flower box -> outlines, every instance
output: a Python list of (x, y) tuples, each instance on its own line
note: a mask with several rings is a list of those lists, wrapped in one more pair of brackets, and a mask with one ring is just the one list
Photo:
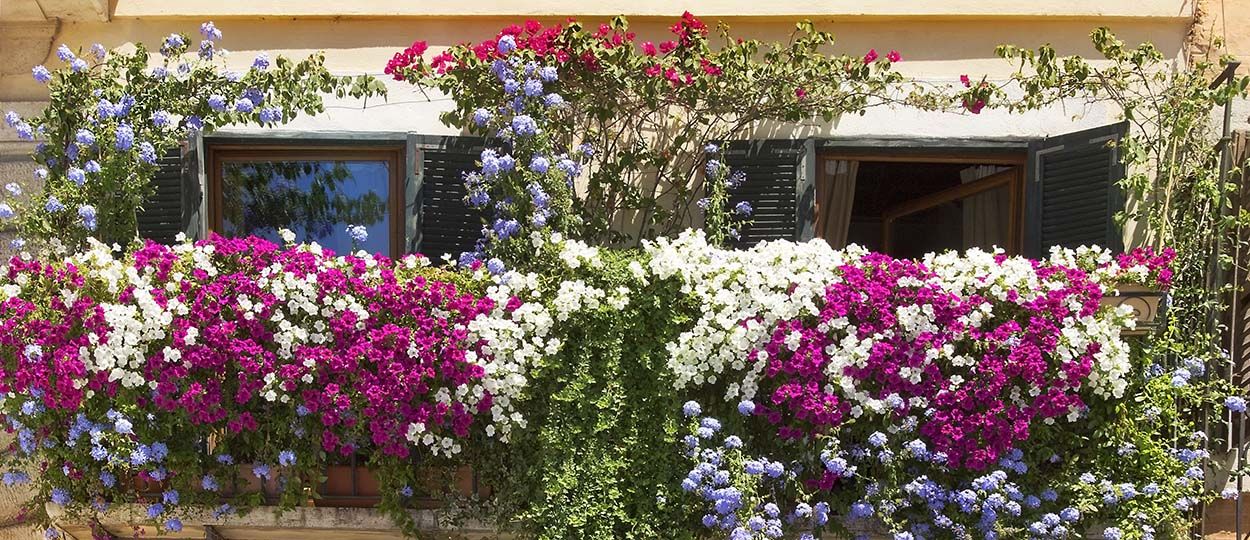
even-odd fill
[(1124, 336), (1138, 336), (1150, 334), (1163, 319), (1162, 315), (1166, 308), (1166, 294), (1156, 289), (1140, 285), (1124, 284), (1117, 287), (1114, 293), (1103, 297), (1101, 302), (1104, 307), (1117, 307), (1123, 305), (1131, 307), (1134, 311), (1135, 327), (1121, 332)]

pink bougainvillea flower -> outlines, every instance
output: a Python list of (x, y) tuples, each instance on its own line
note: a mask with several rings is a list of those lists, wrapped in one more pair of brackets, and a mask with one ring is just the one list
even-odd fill
[(868, 51), (863, 58), (863, 63), (868, 64), (874, 62), (879, 56), (874, 47)]
[(891, 50), (887, 55), (886, 59), (893, 63), (897, 63), (897, 62), (901, 61), (901, 54), (896, 50)]

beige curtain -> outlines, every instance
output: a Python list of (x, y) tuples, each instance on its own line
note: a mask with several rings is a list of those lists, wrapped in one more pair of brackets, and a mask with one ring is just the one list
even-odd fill
[(858, 166), (858, 161), (836, 160), (825, 160), (816, 188), (816, 211), (817, 215), (816, 236), (823, 239), (834, 248), (839, 249), (846, 246), (854, 199)]
[[(1008, 248), (1011, 222), (1010, 209), (1010, 190), (999, 188), (963, 199), (963, 249), (978, 247), (988, 250), (994, 247)], [(961, 182), (965, 184), (982, 179), (1009, 168), (991, 165), (979, 165), (960, 170)]]

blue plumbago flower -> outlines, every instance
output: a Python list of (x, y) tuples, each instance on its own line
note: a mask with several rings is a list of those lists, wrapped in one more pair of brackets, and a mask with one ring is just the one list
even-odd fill
[(514, 133), (519, 136), (531, 136), (537, 134), (539, 130), (537, 124), (533, 118), (527, 115), (518, 115), (513, 118), (511, 124)]
[(103, 60), (107, 54), (107, 50), (101, 43), (97, 43), (92, 45), (90, 50), (93, 56), (98, 60)]
[(106, 461), (109, 459), (110, 455), (107, 450), (103, 447), (98, 445), (93, 445), (91, 452), (91, 457), (97, 461)]
[(222, 35), (221, 31), (217, 29), (212, 21), (208, 21), (201, 24), (200, 29), (200, 33), (206, 40), (221, 39)]
[[(83, 226), (89, 231), (94, 231), (98, 225), (97, 220), (96, 209), (90, 205), (81, 205), (78, 209), (78, 214), (82, 221)], [(130, 426), (129, 422), (123, 419), (118, 422), (117, 429), (118, 433), (129, 433)], [(127, 431), (123, 431), (121, 426), (124, 421)]]
[(180, 34), (172, 33), (166, 37), (163, 44), (162, 51), (164, 53), (178, 49), (180, 49), (186, 45), (185, 38)]
[(493, 118), (493, 114), (488, 110), (484, 108), (478, 108), (473, 112), (472, 119), (474, 124), (480, 127), (486, 125)]
[(85, 71), (88, 67), (88, 63), (84, 60), (80, 58), (76, 58), (71, 61), (70, 65), (72, 72), (79, 73)]
[(19, 237), (11, 240), (9, 245), (12, 250), (20, 250), (25, 247), (26, 243), (25, 239)]
[(707, 176), (712, 177), (718, 176), (721, 172), (723, 167), (720, 161), (712, 159), (714, 160), (709, 160), (705, 166), (705, 172)]
[(721, 149), (717, 145), (712, 143), (708, 143), (704, 148), (705, 153), (712, 154), (718, 153)]
[(684, 416), (691, 417), (698, 416), (702, 411), (700, 404), (692, 400), (687, 402), (683, 405), (682, 409)]
[(63, 506), (67, 505), (71, 501), (71, 497), (68, 491), (62, 488), (53, 488), (51, 491), (51, 501), (56, 504)]
[(496, 258), (492, 258), (487, 261), (486, 266), (488, 271), (493, 275), (500, 275), (505, 272), (506, 268), (502, 260)]
[(97, 161), (93, 160), (88, 160), (84, 165), (85, 172), (90, 173), (97, 173), (101, 171), (101, 166)]
[(869, 436), (867, 440), (869, 444), (875, 447), (880, 447), (884, 446), (887, 441), (887, 438), (885, 434), (880, 432), (874, 432)]
[(536, 228), (542, 228), (546, 227), (550, 211), (545, 209), (535, 213), (531, 218), (531, 224)]
[(226, 107), (225, 97), (218, 94), (213, 94), (208, 97), (207, 102), (210, 108), (215, 111), (224, 111)]
[(531, 97), (535, 97), (543, 94), (544, 89), (541, 81), (539, 79), (526, 79), (523, 85), (525, 95)]
[(15, 217), (16, 213), (7, 203), (0, 203), (0, 219), (9, 219)]
[[(550, 202), (550, 196), (543, 190), (542, 186), (536, 183), (531, 183), (527, 188), (535, 207), (540, 208), (545, 208), (549, 206)], [(531, 168), (533, 168), (535, 164), (531, 163)]]
[(1227, 500), (1234, 500), (1239, 498), (1239, 492), (1235, 486), (1229, 486), (1220, 492), (1220, 497)]
[(747, 201), (741, 201), (735, 205), (734, 210), (735, 213), (741, 216), (748, 216), (752, 214), (753, 210), (751, 204)]
[(171, 121), (169, 113), (162, 110), (158, 110), (152, 114), (151, 119), (152, 124), (157, 127), (164, 127), (169, 125)]
[(165, 504), (174, 505), (178, 504), (180, 497), (178, 491), (174, 490), (168, 490), (162, 493), (162, 499)]
[(81, 128), (76, 132), (75, 139), (80, 145), (89, 147), (94, 146), (96, 142), (95, 136), (89, 129)]
[(136, 103), (135, 97), (128, 95), (123, 95), (115, 105), (115, 116), (119, 117), (123, 117), (127, 115)]
[(413, 487), (409, 486), (403, 486), (399, 491), (403, 497), (412, 497), (414, 493)]
[(10, 182), (5, 185), (5, 189), (11, 196), (16, 197), (22, 195), (22, 189), (20, 185), (14, 182)]
[(151, 77), (159, 80), (164, 78), (168, 75), (168, 71), (165, 67), (161, 66), (156, 66), (151, 69), (149, 73)]
[(266, 464), (257, 463), (253, 465), (252, 471), (254, 475), (258, 478), (263, 479), (267, 479), (270, 474), (270, 466)]
[(556, 67), (552, 66), (543, 66), (539, 71), (539, 76), (542, 81), (547, 82), (555, 82), (558, 78), (558, 71)]
[(126, 124), (119, 124), (116, 129), (115, 138), (115, 149), (122, 151), (128, 151), (134, 146), (134, 133), (132, 128)]
[(484, 191), (477, 190), (470, 193), (467, 199), (467, 201), (471, 207), (478, 208), (482, 208), (488, 205), (490, 201), (490, 195)]
[(1238, 413), (1244, 413), (1247, 409), (1247, 404), (1245, 399), (1239, 396), (1230, 396), (1225, 399), (1224, 404), (1231, 412)]
[(58, 48), (56, 52), (57, 58), (64, 62), (72, 61), (71, 60), (77, 57), (66, 44), (61, 44)]
[(31, 479), (27, 473), (20, 471), (8, 471), (3, 473), (2, 478), (3, 483), (7, 486), (14, 486), (29, 483)]
[(727, 181), (727, 186), (731, 189), (735, 189), (740, 186), (746, 180), (746, 176), (744, 172), (740, 171), (734, 171), (729, 177)]
[(519, 222), (513, 219), (504, 220), (502, 219), (497, 219), (493, 226), (493, 230), (496, 236), (501, 240), (509, 238), (519, 232), (520, 226)]
[(47, 68), (42, 65), (38, 65), (32, 68), (32, 75), (37, 82), (46, 84), (51, 80), (52, 76), (51, 72)]
[(168, 456), (169, 452), (168, 446), (162, 442), (155, 442), (148, 448), (153, 461), (160, 462), (164, 460)]
[(499, 157), (498, 165), (501, 172), (508, 172), (514, 170), (516, 165), (516, 161), (514, 157), (510, 155), (506, 155)]
[(39, 180), (46, 180), (48, 177), (48, 169), (41, 167), (34, 170), (34, 177)]
[(505, 35), (500, 37), (497, 43), (496, 49), (499, 54), (506, 55), (515, 50), (517, 46), (514, 36), (510, 35)]
[(505, 94), (510, 95), (518, 93), (521, 89), (521, 83), (520, 83), (514, 79), (509, 79), (504, 81), (503, 87)]
[(29, 141), (34, 139), (34, 131), (31, 125), (25, 122), (22, 122), (17, 124), (14, 128), (19, 138), (20, 139)]
[(550, 93), (543, 97), (544, 106), (553, 107), (559, 107), (564, 105), (565, 101), (561, 95), (556, 93)]
[(9, 111), (4, 115), (5, 122), (8, 126), (13, 127), (22, 122), (20, 115), (14, 111)]
[(153, 503), (147, 507), (146, 512), (149, 519), (154, 519), (164, 512), (164, 505), (161, 503)]
[(772, 478), (779, 478), (785, 471), (785, 465), (776, 461), (770, 461), (765, 466), (765, 473)]
[(355, 243), (363, 243), (367, 241), (368, 237), (368, 229), (362, 225), (351, 225), (346, 230), (348, 234)]
[(725, 449), (737, 449), (743, 447), (743, 441), (739, 437), (735, 435), (731, 435), (725, 439), (724, 444)]
[(168, 530), (172, 532), (180, 532), (183, 528), (183, 524), (180, 519), (176, 518), (170, 518), (165, 522), (164, 527)]
[(1123, 537), (1123, 533), (1121, 529), (1114, 527), (1109, 527), (1103, 530), (1103, 538), (1106, 540), (1119, 540)]
[(80, 149), (77, 143), (72, 142), (67, 145), (66, 150), (66, 156), (69, 162), (77, 161), (79, 157), (79, 153)]
[(213, 514), (214, 519), (220, 519), (226, 516), (233, 514), (235, 510), (229, 503), (224, 503), (214, 509)]
[(748, 400), (742, 400), (738, 405), (737, 409), (739, 413), (745, 416), (749, 416), (753, 414), (755, 410), (756, 406), (752, 401)]
[(279, 464), (283, 466), (290, 466), (295, 464), (297, 459), (295, 453), (289, 450), (285, 450), (279, 453), (278, 460)]
[(270, 65), (270, 61), (267, 53), (261, 51), (254, 59), (252, 65), (252, 69), (261, 70), (266, 70)]
[(204, 475), (201, 480), (201, 488), (207, 491), (215, 492), (219, 489), (219, 485), (217, 481), (214, 476), (210, 475)]
[(157, 157), (155, 149), (151, 143), (144, 141), (139, 144), (139, 156), (140, 160), (148, 164), (156, 164), (157, 160)]
[(199, 116), (193, 115), (187, 117), (184, 121), (188, 129), (194, 132), (202, 131), (203, 127), (203, 120)]
[(116, 115), (116, 108), (109, 100), (101, 98), (98, 102), (96, 107), (97, 117), (101, 120), (105, 120)]
[(529, 165), (531, 171), (541, 174), (547, 173), (550, 167), (550, 163), (544, 156), (534, 156)]
[(852, 504), (849, 511), (849, 517), (857, 519), (861, 519), (871, 517), (875, 511), (874, 506), (865, 501), (859, 501)]
[(262, 108), (258, 115), (261, 122), (267, 123), (278, 122), (283, 119), (283, 113), (281, 109), (270, 107)]
[(235, 111), (243, 113), (248, 113), (253, 111), (255, 106), (251, 100), (245, 98), (241, 98), (236, 101), (234, 107)]

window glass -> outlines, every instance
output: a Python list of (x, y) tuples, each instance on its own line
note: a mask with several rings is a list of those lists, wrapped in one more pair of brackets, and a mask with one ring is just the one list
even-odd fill
[(346, 228), (352, 225), (364, 225), (368, 232), (368, 239), (358, 247), (371, 252), (387, 254), (391, 251), (390, 180), (389, 162), (383, 159), (339, 160), (229, 160), (220, 161), (221, 197), (221, 233), (228, 236), (256, 235), (279, 242), (278, 229), (287, 228), (294, 232), (299, 242), (315, 242), (338, 253), (346, 253), (354, 247)]

